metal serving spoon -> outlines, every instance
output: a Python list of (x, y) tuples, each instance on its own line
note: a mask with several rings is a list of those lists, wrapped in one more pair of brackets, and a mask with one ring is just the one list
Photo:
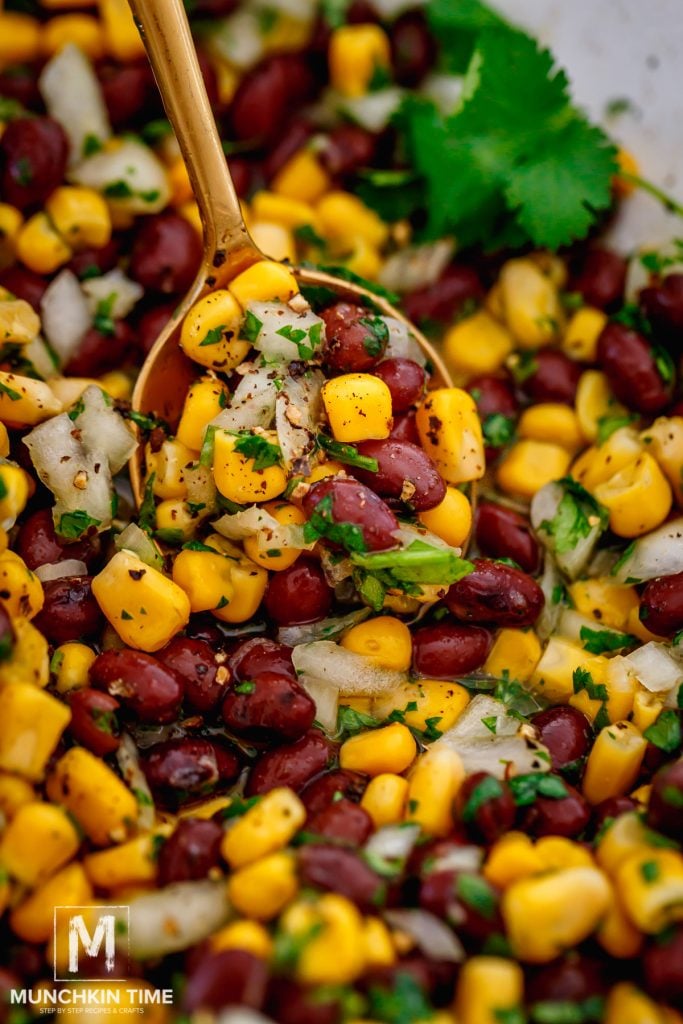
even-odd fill
[[(140, 412), (157, 414), (174, 427), (178, 422), (188, 387), (200, 370), (180, 349), (179, 338), (181, 325), (190, 308), (204, 294), (227, 285), (230, 280), (256, 262), (268, 258), (258, 248), (249, 235), (232, 181), (202, 77), (182, 0), (129, 0), (159, 87), (165, 108), (185, 161), (204, 227), (203, 258), (196, 279), (154, 344), (143, 365), (132, 396), (132, 407)], [(441, 358), (423, 335), (397, 310), (383, 298), (355, 284), (340, 280), (326, 273), (299, 266), (294, 271), (298, 281), (306, 286), (322, 286), (335, 291), (340, 297), (373, 304), (383, 314), (407, 324), (434, 369), (433, 383), (451, 386), (449, 374)], [(140, 447), (130, 464), (131, 483), (136, 502), (140, 504), (143, 495), (142, 452)]]

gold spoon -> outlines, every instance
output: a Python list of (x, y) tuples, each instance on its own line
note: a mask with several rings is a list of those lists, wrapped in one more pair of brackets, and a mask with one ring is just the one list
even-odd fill
[[(232, 181), (202, 77), (182, 0), (129, 0), (160, 90), (164, 105), (186, 164), (204, 229), (203, 258), (196, 279), (154, 344), (143, 365), (132, 396), (132, 407), (139, 412), (159, 415), (173, 427), (178, 423), (188, 387), (199, 371), (195, 364), (184, 354), (179, 344), (180, 327), (190, 308), (204, 294), (227, 285), (235, 276), (259, 260), (269, 259), (258, 248), (249, 235)], [(341, 280), (321, 271), (297, 266), (294, 271), (299, 283), (308, 286), (321, 286), (336, 291), (340, 297), (373, 304), (384, 315), (393, 317), (407, 325), (434, 369), (432, 384), (451, 386), (450, 376), (441, 358), (423, 335), (397, 310), (383, 298), (358, 285)], [(132, 490), (138, 506), (143, 498), (142, 449), (140, 445), (130, 464)]]

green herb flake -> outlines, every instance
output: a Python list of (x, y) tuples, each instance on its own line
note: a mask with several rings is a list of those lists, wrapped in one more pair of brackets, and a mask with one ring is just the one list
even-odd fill
[(62, 513), (57, 526), (57, 533), (62, 537), (68, 540), (74, 540), (78, 539), (87, 531), (92, 527), (96, 527), (101, 525), (101, 521), (91, 516), (84, 510), (79, 509), (72, 512)]
[(605, 629), (592, 629), (586, 626), (580, 626), (580, 639), (585, 650), (593, 654), (601, 654), (614, 651), (633, 646), (638, 643), (638, 639), (633, 635)]
[(16, 401), (21, 400), (22, 396), (19, 392), (13, 389), (6, 384), (0, 381), (0, 393), (5, 395), (12, 401)]
[(475, 785), (462, 809), (462, 820), (466, 823), (474, 822), (479, 811), (484, 805), (490, 801), (503, 797), (504, 791), (502, 786), (498, 779), (492, 776), (487, 776)]
[(336, 544), (340, 544), (347, 552), (360, 553), (366, 551), (366, 544), (361, 528), (355, 524), (335, 521), (332, 510), (332, 495), (327, 495), (316, 505), (309, 519), (304, 525), (304, 539), (307, 544), (312, 543), (322, 538)]
[(98, 302), (93, 320), (93, 326), (102, 334), (106, 336), (111, 336), (115, 335), (116, 329), (116, 323), (112, 316), (112, 312), (118, 293), (114, 292)]
[(317, 439), (318, 445), (339, 462), (372, 472), (378, 472), (379, 466), (377, 459), (361, 455), (354, 445), (334, 440), (323, 434), (318, 434)]
[(494, 715), (491, 716), (487, 716), (481, 719), (482, 724), (486, 727), (487, 731), (488, 730), (495, 735), (497, 732), (497, 724), (498, 718)]
[(495, 914), (497, 901), (494, 891), (487, 881), (482, 876), (463, 873), (458, 876), (455, 889), (457, 897), (487, 920), (491, 920)]
[(516, 805), (522, 807), (532, 805), (538, 796), (542, 796), (552, 799), (563, 799), (569, 794), (565, 784), (559, 777), (543, 773), (530, 773), (510, 778), (509, 783)]
[(247, 433), (239, 433), (233, 449), (247, 459), (252, 459), (254, 463), (254, 471), (261, 471), (274, 465), (278, 465), (282, 457), (282, 453), (280, 447), (257, 434)]
[(672, 709), (668, 709), (661, 712), (655, 722), (646, 729), (643, 734), (646, 739), (656, 747), (666, 753), (674, 753), (681, 748), (682, 738), (680, 720), (678, 712)]
[(134, 194), (133, 190), (125, 180), (118, 180), (105, 186), (103, 193), (107, 198), (114, 199), (120, 199), (131, 198)]
[(389, 340), (389, 330), (385, 321), (379, 316), (373, 317), (362, 317), (359, 322), (368, 329), (368, 333), (363, 340), (363, 347), (370, 357), (376, 358), (382, 355)]
[(256, 688), (256, 684), (252, 681), (246, 680), (234, 686), (234, 691), (235, 693), (248, 695), (254, 692)]
[(631, 425), (637, 418), (635, 415), (625, 413), (623, 414), (606, 414), (598, 418), (597, 425), (598, 429), (597, 436), (597, 444), (601, 445), (618, 430), (623, 427)]
[(240, 338), (248, 341), (252, 344), (256, 341), (264, 323), (256, 317), (251, 311), (247, 310), (241, 326), (240, 334)]
[(345, 705), (339, 705), (337, 716), (337, 734), (342, 735), (351, 736), (363, 731), (376, 728), (382, 723), (379, 720), (370, 715)]
[(423, 990), (411, 975), (398, 970), (395, 975), (392, 988), (371, 985), (368, 993), (369, 1007), (369, 1017), (384, 1024), (415, 1024), (415, 1022), (426, 1022), (434, 1018), (435, 1012), (430, 1005)]
[(199, 464), (205, 467), (212, 467), (214, 458), (215, 434), (217, 427), (213, 425), (209, 425), (206, 429), (200, 453)]
[(226, 328), (226, 325), (222, 324), (209, 330), (203, 339), (199, 344), (199, 347), (206, 347), (215, 345), (220, 343), (223, 339)]
[(556, 512), (551, 520), (544, 520), (540, 525), (540, 529), (553, 537), (555, 551), (559, 555), (573, 551), (580, 541), (589, 536), (594, 528), (604, 529), (608, 521), (608, 512), (586, 489), (571, 477), (566, 477), (559, 481), (564, 491)]
[(485, 417), (482, 423), (482, 431), (485, 444), (494, 448), (501, 448), (511, 443), (515, 436), (516, 425), (513, 417), (506, 416), (501, 413), (492, 413)]
[(607, 701), (609, 697), (606, 684), (596, 684), (593, 679), (590, 671), (581, 667), (577, 667), (574, 671), (572, 676), (573, 688), (574, 693), (577, 694), (583, 690), (586, 691), (590, 699), (595, 700)]
[(660, 872), (658, 862), (651, 860), (640, 863), (640, 872), (643, 879), (647, 884), (651, 884), (659, 878)]

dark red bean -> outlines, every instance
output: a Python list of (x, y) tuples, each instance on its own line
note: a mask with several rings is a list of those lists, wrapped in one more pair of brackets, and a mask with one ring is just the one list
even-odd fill
[(263, 755), (256, 761), (251, 769), (246, 788), (247, 795), (263, 794), (276, 787), (285, 786), (298, 791), (309, 781), (330, 766), (336, 753), (336, 745), (329, 741), (318, 729), (313, 729), (294, 743), (279, 746)]
[(454, 615), (463, 621), (481, 624), (524, 627), (533, 625), (545, 604), (542, 589), (529, 575), (509, 565), (478, 558), (473, 561), (474, 571), (450, 587), (445, 599), (446, 604)]
[(213, 791), (223, 789), (236, 779), (240, 770), (240, 763), (235, 753), (223, 743), (205, 738), (186, 737), (163, 742), (148, 749), (144, 758), (143, 767), (149, 785), (161, 800), (172, 805), (189, 799), (202, 797)]
[(392, 404), (392, 412), (397, 413), (405, 412), (420, 401), (425, 393), (427, 377), (424, 368), (411, 359), (397, 357), (384, 360), (377, 365), (372, 372), (376, 376), (383, 380), (391, 392)]
[(238, 0), (195, 0), (193, 7), (193, 13), (204, 16), (219, 17), (224, 17), (232, 13), (238, 6)]
[(314, 130), (313, 125), (310, 121), (299, 118), (289, 123), (285, 132), (275, 145), (271, 148), (265, 158), (263, 166), (263, 172), (267, 181), (271, 181), (288, 162), (294, 156), (306, 146)]
[(66, 375), (75, 376), (97, 377), (120, 366), (126, 359), (134, 343), (133, 332), (129, 324), (122, 320), (116, 320), (113, 335), (103, 333), (95, 328), (89, 329), (84, 336), (76, 352), (69, 361), (64, 370)]
[(329, 514), (334, 523), (342, 523), (356, 525), (361, 532), (366, 549), (371, 550), (385, 550), (396, 545), (395, 532), (398, 528), (398, 521), (386, 504), (370, 489), (352, 479), (340, 478), (320, 480), (311, 486), (303, 500), (304, 511), (309, 519), (319, 503), (327, 498), (331, 498), (331, 506)]
[(349, 899), (363, 912), (370, 912), (380, 906), (385, 886), (378, 874), (374, 871), (353, 851), (330, 845), (312, 844), (302, 847), (298, 854), (298, 865), (303, 883), (325, 891), (335, 892)]
[(251, 679), (255, 676), (265, 672), (274, 672), (296, 678), (291, 656), (291, 648), (267, 638), (255, 637), (240, 644), (231, 655), (228, 662), (231, 674), (237, 682)]
[(568, 796), (558, 799), (549, 797), (539, 796), (526, 812), (523, 824), (524, 831), (539, 836), (555, 835), (570, 838), (576, 837), (584, 830), (590, 818), (590, 809), (585, 799), (576, 789), (565, 782)]
[(622, 814), (638, 809), (638, 805), (636, 801), (629, 797), (625, 796), (621, 796), (606, 799), (594, 807), (593, 812), (593, 822), (597, 833)]
[(130, 711), (141, 721), (160, 723), (172, 722), (176, 719), (184, 696), (184, 680), (178, 673), (151, 655), (129, 649), (105, 651), (96, 658), (90, 669), (90, 677), (93, 684), (119, 699), (125, 708)]
[[(419, 901), (421, 907), (453, 925), (460, 934), (473, 939), (482, 940), (497, 932), (503, 932), (498, 906), (498, 892), (480, 876), (476, 876), (451, 870), (441, 870), (428, 874), (420, 886)], [(468, 900), (467, 878), (476, 878), (479, 899)]]
[(354, 475), (364, 484), (383, 497), (403, 500), (409, 506), (419, 512), (433, 508), (443, 500), (446, 494), (446, 485), (432, 461), (421, 447), (390, 438), (382, 440), (369, 440), (358, 443), (357, 447), (360, 455), (376, 460), (378, 467), (376, 472), (354, 468)]
[(421, 442), (419, 433), (416, 424), (416, 414), (414, 410), (411, 410), (406, 413), (395, 416), (390, 435), (392, 439), (411, 443), (419, 446)]
[(225, 695), (229, 674), (228, 670), (217, 661), (216, 652), (210, 644), (200, 639), (179, 636), (172, 639), (168, 645), (155, 655), (159, 660), (183, 678), (185, 685), (185, 700), (193, 710), (203, 713), (211, 711)]
[(491, 637), (486, 629), (442, 622), (437, 624), (416, 629), (413, 634), (413, 669), (424, 677), (438, 679), (452, 679), (480, 668), (486, 659), (491, 645)]
[(166, 212), (144, 219), (133, 244), (129, 268), (131, 277), (147, 289), (167, 294), (182, 293), (188, 290), (196, 275), (201, 257), (201, 242), (197, 233), (187, 219), (173, 212)]
[(647, 991), (654, 999), (683, 1009), (683, 925), (677, 924), (649, 942), (643, 953), (643, 964)]
[(396, 82), (410, 88), (417, 86), (433, 66), (436, 55), (436, 43), (429, 31), (423, 13), (415, 11), (409, 11), (402, 15), (394, 22), (391, 32), (392, 63)]
[(99, 248), (91, 248), (83, 249), (73, 255), (67, 266), (79, 279), (86, 279), (90, 276), (97, 276), (105, 273), (116, 267), (120, 253), (120, 245), (118, 239), (112, 238), (107, 244)]
[(82, 745), (97, 755), (103, 757), (116, 751), (120, 743), (118, 719), (116, 713), (120, 707), (119, 702), (109, 694), (87, 687), (71, 692), (69, 699), (72, 716), (69, 728), (74, 738)]
[(651, 580), (646, 586), (642, 593), (639, 614), (640, 619), (647, 627), (651, 631), (659, 636), (672, 636), (683, 628), (683, 572), (672, 575)]
[(0, 271), (0, 285), (17, 298), (23, 299), (28, 302), (36, 312), (40, 312), (40, 303), (43, 295), (49, 283), (47, 279), (19, 265), (15, 265)]
[(339, 769), (327, 772), (307, 784), (301, 791), (300, 795), (309, 815), (314, 816), (326, 809), (329, 805), (343, 797), (356, 802), (359, 801), (367, 785), (367, 777), (361, 774), (347, 770)]
[(71, 543), (66, 543), (56, 536), (51, 509), (40, 509), (28, 517), (21, 526), (16, 539), (15, 550), (25, 562), (29, 569), (34, 570), (45, 563), (53, 563), (68, 559), (75, 559), (85, 562), (89, 569), (93, 568), (99, 559), (101, 548), (100, 537), (96, 535)]
[(475, 270), (463, 264), (451, 264), (435, 283), (408, 293), (403, 299), (403, 308), (408, 318), (416, 323), (434, 321), (445, 325), (450, 323), (469, 306), (476, 306), (483, 300), (484, 294), (483, 286), (479, 277)]
[(153, 75), (147, 62), (142, 60), (123, 64), (119, 64), (112, 61), (101, 62), (97, 69), (104, 99), (112, 126), (116, 129), (129, 125), (131, 121), (138, 121), (149, 112), (158, 102), (158, 96)]
[(489, 844), (494, 842), (513, 827), (516, 816), (516, 806), (510, 788), (506, 783), (485, 772), (477, 772), (466, 778), (458, 794), (458, 802), (460, 815), (465, 825), (477, 839)]
[(680, 838), (683, 833), (683, 760), (679, 760), (674, 763), (665, 766), (656, 773), (652, 780), (652, 788), (648, 805), (648, 824), (653, 828), (675, 838)]
[(271, 141), (275, 138), (290, 115), (310, 95), (313, 85), (313, 78), (303, 54), (279, 54), (267, 58), (246, 74), (240, 82), (231, 105), (231, 118), (233, 133), (237, 139)]
[(293, 741), (301, 737), (312, 726), (316, 712), (316, 704), (303, 687), (288, 675), (266, 672), (242, 683), (236, 683), (226, 694), (222, 707), (222, 717), (229, 729), (237, 735), (255, 741)]
[(60, 644), (90, 636), (100, 630), (104, 622), (100, 608), (92, 593), (92, 576), (70, 576), (48, 581), (43, 584), (44, 602), (42, 610), (33, 622), (52, 644)]
[(144, 357), (148, 354), (164, 328), (173, 315), (177, 303), (169, 303), (154, 306), (143, 313), (136, 328), (136, 341)]
[(603, 964), (573, 951), (564, 957), (541, 967), (531, 973), (528, 984), (527, 1000), (530, 1004), (554, 1002), (564, 1002), (581, 1003), (593, 996), (602, 994), (605, 990), (605, 981), (603, 977)]
[(331, 371), (339, 373), (365, 372), (376, 366), (384, 354), (389, 336), (386, 324), (364, 307), (350, 302), (340, 301), (320, 312), (325, 325), (326, 333), (325, 363)]
[(539, 545), (526, 518), (513, 510), (490, 502), (481, 502), (476, 510), (475, 533), (477, 544), (482, 553), (492, 558), (509, 558), (516, 562), (523, 571), (532, 574), (538, 572), (540, 557)]
[(38, 87), (39, 66), (27, 64), (9, 64), (0, 69), (0, 96), (17, 101), (22, 107), (36, 110), (41, 107), (42, 101)]
[(497, 414), (510, 418), (515, 418), (519, 410), (519, 404), (515, 395), (513, 386), (509, 378), (490, 375), (480, 375), (469, 382), (467, 389), (475, 401), (482, 420)]
[(574, 405), (577, 387), (583, 368), (581, 364), (572, 360), (562, 352), (554, 349), (545, 348), (534, 353), (530, 365), (532, 372), (520, 382), (521, 388), (533, 403), (560, 403)]
[(351, 124), (342, 124), (333, 129), (325, 138), (319, 156), (322, 164), (331, 176), (342, 178), (370, 165), (374, 158), (377, 147), (377, 137), (359, 126)]
[(333, 594), (318, 563), (308, 558), (299, 558), (292, 566), (271, 576), (264, 599), (264, 604), (270, 618), (279, 626), (296, 625), (318, 621), (326, 616), (330, 609)]
[(218, 1011), (227, 1006), (243, 1006), (258, 1010), (264, 1005), (268, 978), (268, 967), (265, 960), (240, 949), (229, 949), (216, 953), (211, 953), (202, 957), (187, 978), (183, 996), (183, 1008), (186, 1013), (193, 1013), (197, 1011)]
[(69, 146), (65, 132), (58, 122), (48, 117), (28, 117), (11, 120), (7, 125), (0, 139), (0, 193), (5, 201), (23, 210), (43, 203), (54, 189), (63, 182), (66, 169)]
[(586, 716), (578, 709), (565, 705), (560, 705), (543, 710), (534, 715), (531, 720), (538, 733), (539, 741), (546, 746), (550, 755), (553, 770), (558, 771), (585, 757), (588, 753), (592, 739), (592, 727)]
[(325, 836), (329, 839), (345, 843), (352, 846), (360, 846), (367, 840), (374, 830), (373, 822), (369, 815), (360, 805), (344, 798), (329, 804), (326, 808), (308, 819), (306, 826), (307, 831)]
[(644, 414), (652, 415), (662, 411), (670, 401), (673, 388), (673, 369), (671, 373), (672, 379), (666, 382), (660, 374), (651, 345), (643, 335), (623, 324), (612, 322), (604, 328), (598, 340), (597, 359), (609, 382), (612, 390), (617, 398), (631, 409)]
[(161, 887), (174, 883), (207, 878), (211, 869), (220, 865), (220, 848), (223, 832), (221, 825), (214, 821), (188, 818), (179, 822), (174, 831), (162, 845), (157, 859), (158, 869), (158, 883)]
[(627, 264), (625, 259), (613, 252), (596, 247), (588, 250), (577, 273), (571, 282), (571, 290), (579, 292), (588, 305), (610, 310), (620, 304), (624, 290)]
[(660, 282), (642, 290), (639, 297), (639, 303), (654, 329), (655, 335), (668, 343), (673, 343), (679, 339), (683, 330), (683, 273), (673, 273), (668, 275)]
[(342, 1024), (342, 1006), (331, 990), (328, 994), (319, 988), (306, 988), (284, 978), (275, 978), (269, 990), (268, 1010), (273, 1019), (277, 1019), (278, 1024), (336, 1024)]
[[(206, 614), (197, 613), (190, 616), (190, 620), (185, 630), (185, 635), (191, 639), (200, 640), (211, 645), (218, 651), (221, 652), (224, 646), (232, 648), (231, 642), (226, 642), (223, 632), (219, 627), (216, 620)], [(227, 649), (225, 653), (230, 653)]]

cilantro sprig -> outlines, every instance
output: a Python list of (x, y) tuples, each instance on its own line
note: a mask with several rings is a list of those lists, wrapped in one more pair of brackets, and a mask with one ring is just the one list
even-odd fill
[(556, 554), (561, 555), (573, 550), (581, 540), (589, 536), (594, 527), (606, 528), (608, 518), (607, 510), (581, 485), (571, 477), (566, 477), (557, 482), (563, 487), (564, 491), (555, 514), (551, 520), (544, 520), (540, 525), (540, 529), (553, 537)]

